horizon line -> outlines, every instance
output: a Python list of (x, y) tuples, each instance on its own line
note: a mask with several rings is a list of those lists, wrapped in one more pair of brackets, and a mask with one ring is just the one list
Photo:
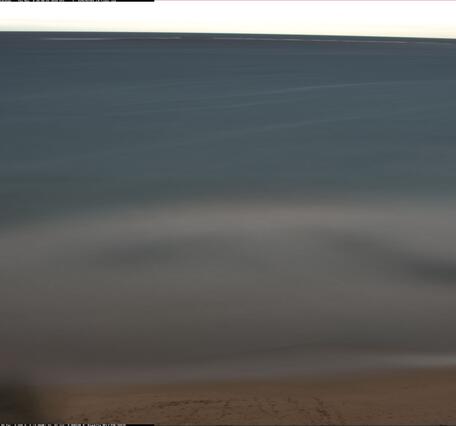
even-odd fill
[(427, 36), (377, 35), (361, 35), (357, 34), (351, 35), (344, 34), (310, 33), (263, 33), (241, 32), (199, 32), (193, 31), (187, 32), (165, 31), (138, 31), (128, 30), (124, 31), (114, 30), (79, 30), (71, 29), (67, 30), (55, 29), (44, 30), (28, 29), (0, 29), (0, 33), (95, 33), (130, 34), (164, 34), (187, 35), (229, 35), (233, 36), (240, 35), (263, 36), (276, 36), (283, 37), (287, 36), (300, 37), (327, 37), (350, 38), (374, 38), (397, 39), (410, 39), (433, 40), (452, 40), (456, 41), (456, 37), (449, 36), (447, 37), (443, 36), (439, 37)]

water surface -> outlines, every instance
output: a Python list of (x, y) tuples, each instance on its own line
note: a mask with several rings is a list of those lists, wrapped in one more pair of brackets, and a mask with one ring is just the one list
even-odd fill
[(456, 363), (456, 342), (451, 332), (456, 316), (456, 228), (455, 224), (456, 144), (456, 43), (450, 40), (159, 34), (1, 33), (0, 139), (0, 302), (1, 370), (30, 375), (40, 380), (166, 380), (308, 374), (391, 367), (447, 365)]

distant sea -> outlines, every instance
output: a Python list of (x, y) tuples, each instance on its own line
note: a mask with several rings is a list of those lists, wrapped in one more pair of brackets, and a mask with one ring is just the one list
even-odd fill
[(456, 40), (443, 39), (203, 34), (87, 33), (4, 33), (0, 33), (0, 324), (1, 357), (0, 378), (16, 375), (39, 381), (163, 381), (333, 374), (337, 372), (456, 364), (456, 183)]

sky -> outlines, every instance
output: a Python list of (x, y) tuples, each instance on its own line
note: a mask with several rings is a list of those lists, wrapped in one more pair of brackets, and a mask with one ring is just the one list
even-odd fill
[(330, 1), (289, 1), (279, 0), (229, 1), (158, 0), (155, 2), (137, 3), (18, 3), (0, 2), (0, 30), (5, 31), (25, 30), (92, 31), (213, 32), (224, 33), (297, 34), (357, 35), (388, 36), (435, 37), (456, 38), (456, 1), (420, 0), (396, 1), (392, 0), (376, 1), (361, 0), (349, 1), (340, 0)]

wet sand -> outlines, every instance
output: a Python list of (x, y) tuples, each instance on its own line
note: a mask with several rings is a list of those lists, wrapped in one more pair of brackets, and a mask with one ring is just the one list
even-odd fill
[(212, 424), (216, 425), (241, 424), (315, 424), (456, 424), (456, 369), (436, 369), (395, 372), (316, 379), (296, 379), (265, 381), (223, 382), (125, 386), (84, 386), (49, 389), (44, 395), (48, 409), (53, 411), (57, 417), (52, 420), (67, 423), (144, 423), (167, 424)]

